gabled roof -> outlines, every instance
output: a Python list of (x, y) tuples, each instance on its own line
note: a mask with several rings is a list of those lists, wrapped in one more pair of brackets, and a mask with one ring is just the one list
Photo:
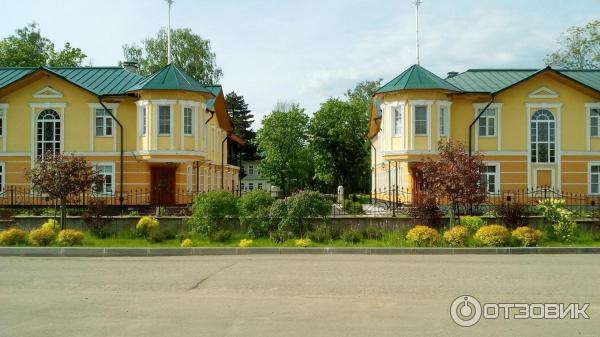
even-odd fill
[(403, 72), (398, 76), (380, 88), (376, 93), (384, 93), (402, 90), (421, 89), (440, 89), (452, 91), (459, 91), (461, 90), (426, 69), (417, 64), (415, 64)]
[(123, 95), (127, 89), (142, 79), (139, 75), (132, 73), (120, 67), (40, 67), (19, 67), (17, 68), (0, 68), (0, 89), (10, 85), (24, 78), (37, 72), (47, 72), (63, 79), (96, 95)]
[(524, 81), (545, 71), (551, 71), (581, 84), (593, 90), (600, 92), (600, 70), (580, 70), (554, 69), (550, 67), (540, 69), (471, 69), (457, 75), (447, 78), (446, 81), (466, 92), (489, 93), (497, 93)]
[(175, 66), (174, 64), (169, 64), (158, 71), (148, 76), (128, 89), (127, 92), (130, 92), (142, 90), (180, 90), (198, 92), (212, 94), (211, 91), (194, 79), (189, 75)]

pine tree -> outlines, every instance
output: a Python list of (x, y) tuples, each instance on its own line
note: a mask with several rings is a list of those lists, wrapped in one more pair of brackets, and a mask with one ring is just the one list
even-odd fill
[(245, 101), (243, 96), (236, 94), (234, 91), (227, 94), (225, 98), (228, 112), (232, 123), (234, 127), (234, 133), (246, 140), (247, 144), (240, 149), (241, 159), (250, 160), (256, 158), (256, 146), (254, 141), (256, 134), (251, 128), (252, 124), (254, 121), (254, 116)]

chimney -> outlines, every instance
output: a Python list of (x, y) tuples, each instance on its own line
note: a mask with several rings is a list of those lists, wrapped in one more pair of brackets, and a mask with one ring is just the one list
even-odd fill
[(122, 64), (123, 68), (128, 71), (133, 73), (137, 74), (139, 73), (139, 69), (140, 67), (138, 62), (132, 61), (124, 61)]
[(447, 73), (447, 78), (450, 78), (455, 76), (459, 74), (459, 73), (455, 71), (451, 71)]

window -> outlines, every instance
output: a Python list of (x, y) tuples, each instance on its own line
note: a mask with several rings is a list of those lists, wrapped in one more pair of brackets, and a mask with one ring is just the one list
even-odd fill
[(97, 191), (102, 194), (113, 194), (114, 190), (114, 164), (103, 164), (97, 163), (94, 167), (97, 173), (103, 177), (104, 182), (101, 190)]
[(243, 183), (241, 183), (241, 190), (245, 190), (245, 184)]
[(590, 165), (589, 179), (590, 187), (590, 194), (600, 194), (600, 163)]
[(254, 167), (253, 165), (249, 165), (249, 169), (248, 171), (249, 175), (253, 175), (254, 173)]
[(56, 154), (60, 153), (61, 147), (61, 121), (57, 112), (51, 109), (46, 109), (39, 114), (37, 120), (36, 151), (38, 159), (43, 160), (47, 153)]
[[(492, 136), (496, 136), (496, 108), (489, 108), (480, 116), (479, 123), (479, 136), (489, 137)], [(481, 113), (482, 109), (478, 109), (478, 114)]]
[[(101, 108), (95, 109), (96, 132), (96, 136), (102, 137), (105, 136), (113, 136), (113, 122), (112, 118), (108, 112)], [(113, 111), (109, 109), (111, 113)]]
[(590, 110), (590, 134), (592, 137), (596, 137), (600, 136), (600, 108), (593, 108), (591, 109)]
[(439, 111), (439, 136), (447, 137), (448, 136), (449, 128), (449, 118), (448, 107), (446, 106), (440, 106)]
[(394, 108), (394, 135), (402, 135), (403, 133), (403, 119), (402, 112), (401, 108)]
[(0, 192), (4, 192), (5, 170), (5, 164), (4, 162), (0, 162)]
[(481, 182), (485, 189), (487, 193), (499, 193), (499, 168), (496, 164), (494, 165), (486, 165), (482, 167), (481, 172)]
[(187, 192), (192, 192), (193, 184), (193, 169), (191, 165), (189, 165), (187, 166), (186, 177), (186, 184)]
[(428, 130), (427, 123), (428, 125), (427, 116), (427, 106), (415, 106), (415, 135), (428, 135)]
[(553, 114), (547, 110), (543, 109), (535, 112), (532, 117), (530, 125), (531, 157), (532, 162), (537, 163), (555, 163), (555, 122)]
[(250, 191), (253, 191), (254, 187), (254, 184), (252, 183), (248, 183), (248, 187)]
[(170, 106), (159, 106), (158, 116), (159, 122), (159, 134), (162, 135), (170, 135), (171, 131), (171, 110)]
[(260, 190), (264, 189), (263, 188), (263, 184), (262, 183), (258, 183), (257, 185), (257, 189)]
[(184, 124), (184, 135), (193, 135), (193, 109), (190, 107), (185, 107), (184, 110), (183, 122)]
[(0, 136), (1, 138), (4, 134), (4, 115), (4, 109), (2, 108), (0, 108)]
[(142, 108), (142, 128), (141, 133), (142, 135), (146, 135), (147, 129), (147, 107), (145, 106), (143, 107)]

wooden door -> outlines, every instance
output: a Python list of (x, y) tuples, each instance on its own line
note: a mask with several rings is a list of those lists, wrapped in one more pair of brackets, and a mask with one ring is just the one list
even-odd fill
[(175, 204), (175, 181), (176, 167), (164, 166), (151, 167), (151, 183), (152, 205), (167, 206)]
[(553, 188), (553, 171), (551, 170), (538, 170), (536, 171), (537, 179), (537, 188)]

